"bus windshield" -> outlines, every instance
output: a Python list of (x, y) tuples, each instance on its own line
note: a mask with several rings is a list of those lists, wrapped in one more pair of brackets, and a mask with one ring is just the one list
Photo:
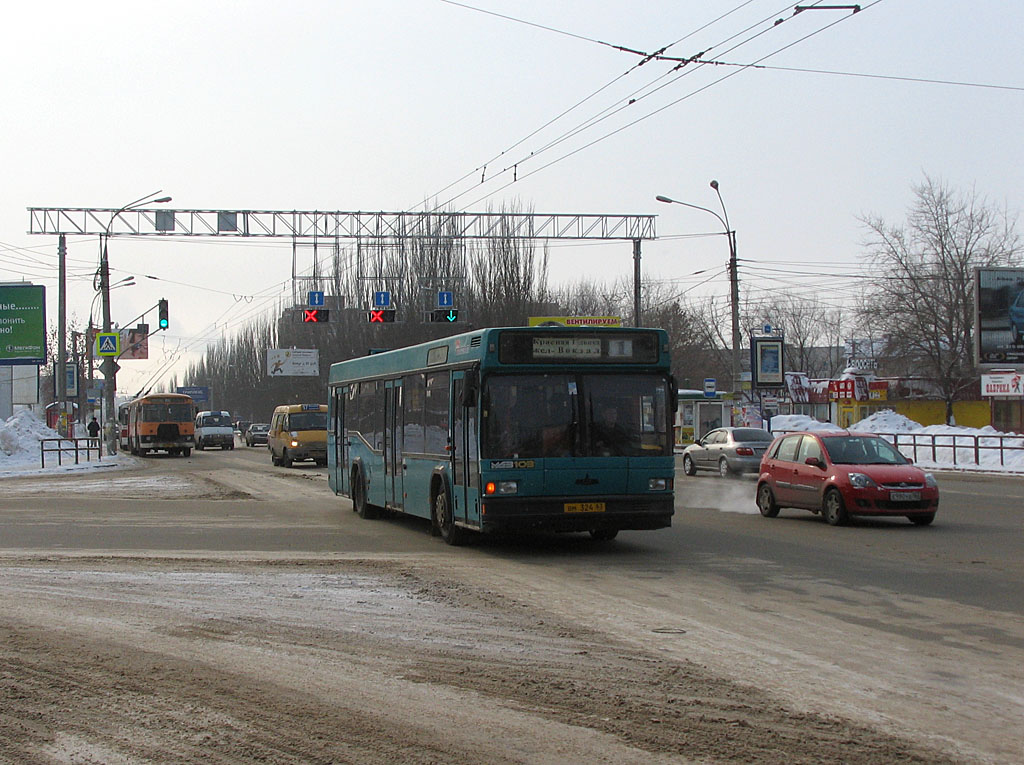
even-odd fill
[(141, 408), (140, 419), (145, 422), (190, 422), (193, 415), (192, 405), (185, 403), (146, 403)]
[(549, 374), (495, 375), (487, 379), (483, 393), (481, 452), (486, 458), (525, 458), (603, 456), (663, 456), (672, 454), (668, 420), (668, 383), (664, 376), (657, 374)]

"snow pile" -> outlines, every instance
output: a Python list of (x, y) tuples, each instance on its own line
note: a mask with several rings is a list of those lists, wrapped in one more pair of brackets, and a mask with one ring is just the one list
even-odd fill
[(60, 434), (47, 426), (30, 410), (20, 410), (4, 422), (0, 422), (0, 477), (19, 477), (29, 475), (102, 469), (131, 467), (138, 465), (138, 460), (127, 455), (104, 456), (100, 460), (95, 451), (87, 454), (82, 441), (79, 450), (79, 461), (76, 465), (74, 443), (67, 440), (60, 440), (61, 453), (58, 465), (57, 441), (46, 444), (46, 467), (42, 468), (40, 445), (41, 439), (60, 439)]
[(777, 434), (782, 432), (797, 431), (817, 431), (838, 430), (840, 429), (837, 425), (826, 422), (821, 422), (807, 415), (778, 415), (771, 417), (770, 425), (773, 432)]
[[(850, 426), (850, 432), (872, 433), (881, 435), (896, 443), (901, 452), (922, 466), (989, 470), (1012, 472), (1024, 472), (1024, 436), (1001, 433), (990, 426), (979, 429), (952, 425), (936, 425), (924, 426), (890, 410), (882, 410)], [(776, 434), (786, 431), (832, 431), (840, 429), (837, 425), (818, 421), (806, 415), (780, 415), (771, 418), (771, 428)]]
[(26, 409), (16, 413), (0, 425), (0, 466), (10, 463), (20, 463), (25, 461), (26, 457), (39, 458), (41, 439), (61, 437), (59, 433), (48, 427), (31, 412)]

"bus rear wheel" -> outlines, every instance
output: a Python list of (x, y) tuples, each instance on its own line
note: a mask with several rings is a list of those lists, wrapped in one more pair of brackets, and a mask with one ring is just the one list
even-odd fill
[(367, 490), (360, 470), (355, 470), (352, 474), (352, 495), (353, 509), (361, 518), (368, 519), (373, 519), (377, 517), (376, 509), (368, 503)]

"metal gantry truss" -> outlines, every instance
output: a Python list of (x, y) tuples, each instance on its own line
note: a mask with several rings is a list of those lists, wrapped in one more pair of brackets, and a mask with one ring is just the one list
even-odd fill
[(654, 215), (622, 215), (504, 212), (397, 212), (199, 209), (138, 208), (134, 209), (71, 207), (29, 207), (29, 234), (116, 237), (227, 237), (290, 238), (293, 242), (293, 294), (302, 278), (314, 284), (318, 277), (299, 277), (296, 271), (296, 249), (299, 243), (333, 240), (335, 248), (341, 240), (352, 240), (372, 246), (383, 246), (398, 240), (452, 238), (460, 239), (587, 240), (633, 241), (634, 323), (640, 327), (640, 263), (641, 241), (656, 239)]
[(89, 235), (132, 236), (202, 236), (373, 239), (384, 238), (436, 237), (439, 231), (465, 238), (565, 239), (578, 240), (655, 240), (655, 215), (608, 215), (490, 212), (386, 212), (142, 209), (120, 212), (112, 208), (29, 207), (30, 221), (29, 234), (84, 236)]

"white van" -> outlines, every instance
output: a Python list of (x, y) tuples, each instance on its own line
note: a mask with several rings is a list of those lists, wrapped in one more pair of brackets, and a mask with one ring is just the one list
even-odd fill
[(195, 425), (195, 448), (200, 451), (207, 447), (218, 446), (222, 449), (234, 449), (234, 432), (232, 419), (229, 411), (202, 411), (197, 414)]

